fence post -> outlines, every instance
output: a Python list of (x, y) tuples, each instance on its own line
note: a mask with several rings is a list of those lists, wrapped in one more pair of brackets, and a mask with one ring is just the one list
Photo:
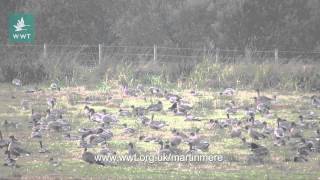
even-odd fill
[(220, 52), (219, 48), (216, 48), (215, 59), (215, 63), (218, 63), (219, 61), (219, 50)]
[(46, 58), (47, 58), (47, 46), (44, 42), (43, 49), (43, 57)]
[(157, 47), (158, 46), (154, 45), (154, 61), (158, 60), (157, 59)]
[(100, 66), (101, 62), (101, 54), (102, 56), (101, 51), (101, 44), (98, 44), (98, 63)]
[(275, 63), (278, 63), (278, 57), (279, 59), (278, 54), (278, 49), (276, 48), (274, 52), (275, 59)]

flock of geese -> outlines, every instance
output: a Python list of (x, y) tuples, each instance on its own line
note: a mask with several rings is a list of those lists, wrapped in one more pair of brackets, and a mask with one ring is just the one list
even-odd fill
[[(248, 163), (265, 163), (270, 155), (270, 147), (261, 144), (265, 138), (273, 141), (273, 146), (286, 146), (295, 152), (293, 156), (287, 157), (284, 161), (302, 162), (306, 162), (311, 155), (320, 152), (320, 130), (318, 118), (315, 113), (303, 114), (297, 117), (297, 120), (287, 120), (283, 118), (277, 117), (272, 114), (273, 107), (277, 102), (277, 97), (273, 96), (272, 98), (260, 95), (260, 89), (256, 90), (257, 96), (253, 98), (252, 106), (244, 107), (238, 106), (233, 100), (226, 104), (225, 113), (227, 117), (220, 119), (202, 119), (192, 115), (193, 106), (182, 97), (159, 88), (154, 87), (148, 88), (139, 85), (135, 88), (122, 87), (122, 93), (126, 96), (136, 97), (140, 96), (144, 97), (151, 96), (158, 98), (157, 102), (146, 107), (133, 105), (128, 108), (120, 108), (117, 114), (108, 113), (106, 109), (99, 112), (88, 104), (84, 105), (83, 110), (83, 116), (91, 123), (96, 123), (95, 128), (91, 128), (85, 127), (78, 129), (78, 133), (70, 133), (73, 129), (72, 125), (68, 119), (64, 118), (66, 111), (56, 108), (60, 100), (51, 96), (47, 101), (48, 109), (44, 112), (37, 112), (31, 108), (30, 121), (31, 134), (30, 137), (39, 143), (39, 149), (38, 153), (52, 153), (46, 148), (43, 138), (46, 133), (54, 132), (61, 133), (66, 141), (79, 141), (79, 148), (83, 149), (82, 156), (78, 158), (90, 164), (106, 165), (106, 162), (100, 162), (95, 159), (95, 155), (116, 155), (118, 150), (109, 148), (108, 143), (115, 135), (113, 132), (113, 127), (120, 127), (124, 129), (120, 136), (125, 135), (137, 137), (137, 141), (141, 141), (151, 143), (157, 143), (159, 146), (158, 154), (162, 155), (177, 154), (200, 154), (209, 150), (210, 144), (209, 140), (202, 136), (201, 129), (197, 128), (190, 132), (180, 131), (178, 126), (171, 130), (171, 136), (168, 140), (151, 134), (142, 134), (137, 129), (130, 127), (125, 123), (121, 124), (121, 117), (133, 117), (143, 127), (148, 128), (152, 131), (159, 131), (168, 126), (167, 122), (154, 119), (155, 115), (159, 112), (166, 112), (176, 116), (184, 116), (186, 122), (191, 121), (204, 121), (210, 131), (221, 130), (225, 132), (226, 136), (239, 139), (242, 144), (252, 152), (247, 158)], [(14, 135), (4, 138), (0, 130), (0, 149), (4, 150), (5, 157), (4, 162), (4, 166), (16, 167), (18, 166), (16, 162), (19, 156), (29, 156), (36, 152), (32, 152), (23, 147), (23, 143), (17, 139)], [(137, 155), (141, 154), (136, 147), (135, 142), (127, 142), (128, 155)], [(312, 95), (310, 104), (316, 108), (320, 108), (320, 97)], [(236, 96), (236, 90), (228, 88), (220, 93), (220, 96)], [(28, 101), (22, 99), (21, 104), (21, 109), (28, 110)], [(56, 84), (51, 84), (49, 89), (53, 91), (61, 91), (60, 87)], [(271, 120), (269, 121), (262, 121), (256, 118), (257, 113)], [(21, 81), (15, 78), (12, 83), (18, 87), (22, 86)], [(101, 151), (98, 153), (91, 152), (87, 149), (99, 147)], [(56, 166), (59, 164), (52, 156), (48, 161)], [(238, 113), (243, 113), (243, 118), (239, 119), (231, 117)], [(306, 137), (304, 131), (309, 130), (315, 132), (310, 136)], [(172, 104), (168, 107), (164, 107), (163, 101), (168, 101)], [(187, 144), (190, 149), (186, 150), (181, 148), (182, 144)], [(191, 90), (190, 95), (198, 96), (197, 92)], [(24, 93), (33, 93), (39, 90), (28, 90)], [(11, 122), (5, 121), (3, 126), (9, 126)]]

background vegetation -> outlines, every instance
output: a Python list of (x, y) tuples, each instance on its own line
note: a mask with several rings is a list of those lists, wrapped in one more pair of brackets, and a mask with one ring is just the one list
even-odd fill
[(2, 8), (0, 15), (0, 44), (7, 44), (7, 15), (12, 12), (26, 12), (35, 14), (37, 23), (36, 44), (65, 44), (78, 46), (85, 44), (92, 45), (103, 44), (107, 45), (152, 46), (156, 44), (162, 46), (185, 48), (198, 48), (236, 50), (246, 52), (237, 57), (237, 62), (226, 62), (215, 64), (213, 56), (206, 56), (197, 61), (184, 61), (167, 63), (155, 62), (144, 63), (152, 58), (135, 58), (135, 62), (128, 58), (110, 56), (104, 56), (104, 61), (94, 71), (83, 64), (88, 58), (79, 55), (82, 50), (70, 51), (63, 49), (53, 52), (47, 59), (41, 56), (42, 51), (36, 48), (29, 52), (30, 56), (13, 53), (9, 54), (8, 49), (0, 47), (0, 81), (10, 81), (16, 77), (22, 78), (25, 83), (38, 83), (44, 81), (58, 81), (62, 83), (70, 82), (77, 83), (99, 82), (106, 79), (125, 80), (132, 84), (139, 83), (157, 84), (162, 83), (188, 86), (196, 88), (217, 88), (233, 86), (240, 86), (244, 88), (258, 87), (297, 90), (315, 90), (319, 87), (318, 56), (299, 57), (295, 56), (288, 57), (279, 64), (265, 62), (266, 58), (251, 57), (250, 52), (274, 49), (296, 51), (320, 51), (320, 37), (318, 33), (320, 26), (320, 2), (316, 0), (288, 0), (284, 1), (270, 0), (154, 0), (147, 1), (139, 0), (117, 0), (75, 1), (63, 0), (59, 1), (41, 0), (18, 1), (10, 0), (2, 0), (0, 4)]

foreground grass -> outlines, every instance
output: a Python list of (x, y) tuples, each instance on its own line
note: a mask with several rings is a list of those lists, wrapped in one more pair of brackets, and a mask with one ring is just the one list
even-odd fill
[[(319, 154), (313, 155), (308, 163), (283, 162), (285, 158), (295, 154), (288, 148), (273, 147), (271, 139), (262, 140), (261, 143), (270, 148), (271, 156), (267, 164), (256, 166), (248, 166), (245, 161), (246, 157), (250, 152), (238, 139), (232, 139), (228, 137), (228, 130), (214, 131), (207, 129), (204, 122), (185, 122), (183, 117), (178, 117), (166, 112), (156, 113), (154, 118), (168, 122), (169, 126), (158, 132), (141, 126), (132, 118), (120, 118), (120, 124), (125, 123), (139, 130), (138, 134), (131, 136), (122, 135), (123, 127), (115, 126), (112, 130), (115, 136), (108, 144), (110, 148), (116, 150), (118, 154), (126, 154), (127, 142), (134, 142), (140, 152), (147, 154), (156, 154), (159, 146), (156, 144), (140, 142), (136, 139), (142, 134), (151, 134), (160, 136), (167, 140), (171, 135), (170, 130), (176, 128), (188, 132), (195, 128), (201, 128), (201, 135), (210, 140), (210, 148), (208, 154), (220, 154), (234, 157), (235, 161), (228, 161), (221, 163), (205, 164), (173, 163), (135, 164), (120, 164), (113, 166), (102, 167), (94, 165), (88, 165), (81, 160), (82, 149), (78, 148), (78, 142), (65, 141), (59, 133), (47, 133), (44, 139), (45, 146), (50, 150), (49, 154), (38, 154), (38, 143), (30, 139), (31, 129), (28, 122), (29, 120), (30, 110), (22, 111), (20, 107), (20, 99), (27, 99), (33, 102), (32, 107), (38, 111), (47, 109), (46, 97), (54, 96), (58, 98), (58, 108), (67, 110), (66, 118), (71, 122), (73, 128), (71, 133), (75, 135), (80, 127), (94, 127), (98, 125), (88, 121), (82, 114), (83, 104), (71, 105), (67, 102), (67, 96), (74, 92), (80, 97), (90, 96), (104, 97), (105, 93), (79, 88), (68, 88), (60, 92), (46, 92), (29, 95), (23, 93), (7, 84), (0, 84), (0, 124), (5, 120), (19, 123), (19, 127), (6, 129), (1, 127), (5, 137), (13, 133), (30, 151), (35, 152), (29, 157), (18, 158), (18, 164), (22, 166), (16, 169), (0, 166), (0, 177), (18, 177), (49, 176), (56, 177), (91, 178), (108, 177), (112, 179), (210, 179), (296, 179), (316, 179), (320, 177), (319, 168)], [(224, 104), (229, 98), (223, 99), (218, 96), (216, 92), (201, 92), (201, 97), (190, 96), (187, 91), (177, 92), (197, 106), (194, 114), (211, 118), (221, 118), (225, 116), (223, 108)], [(272, 112), (278, 116), (290, 120), (296, 120), (298, 115), (304, 111), (312, 110), (319, 114), (319, 110), (311, 108), (302, 96), (310, 95), (296, 92), (269, 92), (269, 95), (277, 93), (280, 103), (286, 107)], [(146, 101), (141, 98), (125, 97), (121, 107), (127, 108), (131, 105), (146, 106), (159, 99), (148, 96)], [(250, 91), (241, 91), (233, 98), (238, 104), (245, 105), (251, 103), (250, 98), (256, 94)], [(116, 102), (102, 102), (92, 106), (98, 110), (105, 109), (109, 112), (116, 113), (118, 109)], [(54, 168), (48, 161), (51, 156), (62, 164)], [(113, 86), (114, 99), (121, 99), (118, 90)], [(274, 121), (258, 116), (258, 119), (265, 120), (274, 125)], [(189, 148), (184, 144), (180, 146), (184, 152)], [(240, 112), (233, 117), (240, 118), (244, 117)], [(1, 165), (4, 155), (1, 150), (0, 159)], [(98, 152), (100, 148), (94, 148), (89, 151)], [(312, 132), (307, 131), (305, 136), (311, 136)], [(166, 109), (169, 105), (168, 101), (164, 101)], [(204, 104), (209, 100), (212, 104)], [(17, 97), (13, 100), (11, 96)]]

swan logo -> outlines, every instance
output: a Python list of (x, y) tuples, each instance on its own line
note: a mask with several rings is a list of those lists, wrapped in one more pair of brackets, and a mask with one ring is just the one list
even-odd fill
[(9, 38), (10, 42), (18, 43), (21, 42), (33, 42), (35, 34), (34, 29), (35, 29), (34, 24), (34, 18), (32, 14), (11, 14), (9, 17)]

